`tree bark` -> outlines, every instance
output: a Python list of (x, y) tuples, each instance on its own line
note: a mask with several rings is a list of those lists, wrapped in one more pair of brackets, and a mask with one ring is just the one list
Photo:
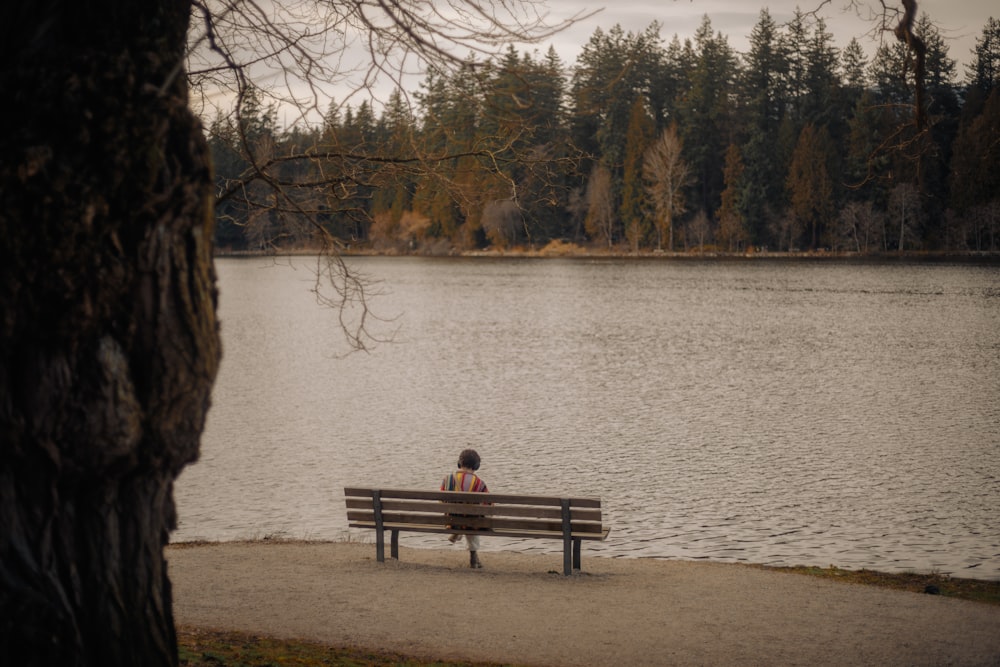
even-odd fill
[(5, 93), (0, 138), (0, 663), (14, 665), (174, 665), (178, 663), (169, 582), (163, 549), (176, 523), (172, 484), (184, 466), (195, 460), (220, 354), (212, 248), (211, 173), (201, 128), (187, 106), (183, 60), (190, 0), (36, 1), (7, 3), (0, 11), (0, 89)]

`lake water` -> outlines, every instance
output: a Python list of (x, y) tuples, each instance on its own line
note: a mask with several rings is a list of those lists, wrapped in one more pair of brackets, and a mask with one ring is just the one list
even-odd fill
[[(482, 475), (493, 491), (602, 497), (611, 534), (606, 542), (585, 544), (585, 556), (650, 557), (943, 573), (1000, 580), (1000, 266), (843, 262), (358, 258), (348, 264), (379, 282), (371, 307), (385, 319), (374, 327), (393, 339), (368, 353), (347, 354), (335, 311), (315, 303), (315, 258), (218, 260), (224, 356), (198, 461), (176, 483), (179, 519), (174, 541), (261, 538), (343, 539), (348, 537), (342, 490), (347, 484), (436, 489), (463, 447), (475, 446), (483, 457)], [(484, 539), (484, 550), (558, 551), (559, 542)], [(445, 548), (444, 536), (402, 535), (404, 546)]]

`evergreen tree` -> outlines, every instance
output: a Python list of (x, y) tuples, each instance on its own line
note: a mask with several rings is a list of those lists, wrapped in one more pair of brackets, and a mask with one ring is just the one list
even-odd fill
[(660, 96), (662, 107), (652, 107), (659, 127), (665, 127), (672, 122), (678, 122), (681, 102), (689, 94), (691, 83), (689, 74), (694, 68), (697, 59), (691, 41), (686, 39), (682, 44), (675, 33), (661, 58), (662, 65), (658, 77), (654, 82), (653, 89), (663, 92)]
[(917, 160), (916, 182), (921, 191), (924, 216), (922, 243), (926, 246), (937, 247), (944, 245), (944, 214), (948, 199), (948, 170), (951, 159), (951, 148), (957, 135), (961, 112), (958, 95), (954, 83), (956, 75), (956, 63), (949, 55), (948, 45), (926, 13), (922, 13), (913, 29), (926, 45), (925, 64), (925, 85), (927, 105), (928, 130), (919, 138), (923, 145), (923, 149)]
[(818, 19), (806, 46), (805, 74), (801, 117), (803, 121), (832, 128), (840, 120), (838, 103), (840, 82), (837, 71), (840, 53), (833, 43), (833, 35), (827, 31), (824, 19)]
[(980, 93), (983, 100), (987, 99), (991, 93), (1000, 83), (1000, 21), (993, 17), (989, 17), (972, 52), (973, 58), (967, 66), (966, 81), (969, 86), (977, 89)]
[(579, 161), (578, 154), (571, 145), (566, 104), (566, 68), (555, 49), (551, 45), (539, 69), (535, 85), (539, 122), (535, 137), (535, 145), (528, 157), (534, 158), (521, 186), (525, 194), (521, 196), (527, 219), (533, 227), (533, 236), (540, 242), (574, 235), (572, 222), (564, 213), (569, 203), (572, 176)]
[(845, 102), (848, 109), (852, 108), (860, 97), (868, 88), (868, 60), (863, 48), (857, 39), (852, 37), (849, 43), (840, 54), (840, 80), (845, 93)]
[[(874, 87), (875, 99), (877, 103), (897, 107), (904, 107), (910, 104), (912, 100), (912, 90), (907, 80), (907, 73), (909, 69), (909, 61), (906, 47), (898, 42), (880, 44), (869, 66), (869, 77)], [(897, 108), (895, 113), (902, 118), (903, 113), (902, 109)]]
[(807, 234), (806, 240), (810, 249), (815, 250), (819, 247), (827, 225), (833, 216), (833, 183), (830, 177), (828, 167), (832, 151), (827, 133), (824, 127), (817, 128), (808, 122), (801, 133), (792, 159), (786, 184), (790, 194), (791, 212)]
[(925, 83), (930, 100), (928, 105), (932, 110), (944, 107), (952, 108), (954, 104), (944, 98), (954, 98), (954, 83), (956, 76), (956, 61), (949, 56), (949, 48), (941, 33), (928, 14), (924, 11), (920, 16), (915, 25), (914, 30), (924, 43), (926, 48), (925, 63), (926, 75)]
[(306, 184), (314, 181), (315, 165), (314, 160), (296, 159), (286, 159), (287, 156), (314, 155), (320, 146), (322, 133), (320, 129), (301, 125), (292, 125), (278, 136), (275, 149), (275, 163), (271, 170), (280, 191), (275, 193), (275, 204), (274, 218), (278, 236), (282, 248), (293, 248), (314, 247), (317, 233), (315, 223), (325, 199), (321, 191), (313, 187), (297, 187), (281, 188), (279, 184)]
[(591, 172), (586, 191), (586, 197), (587, 211), (584, 223), (586, 231), (593, 241), (609, 248), (613, 247), (616, 235), (611, 171), (603, 165), (598, 163)]
[[(950, 167), (951, 206), (961, 213), (966, 214), (974, 208), (984, 206), (1000, 200), (1000, 87), (995, 87), (979, 115), (961, 127), (956, 140)], [(975, 247), (981, 247), (981, 243), (976, 242)]]
[[(619, 24), (607, 31), (597, 28), (577, 59), (572, 85), (573, 113), (573, 137), (575, 144), (585, 153), (596, 156), (600, 156), (605, 165), (612, 167), (620, 165), (624, 147), (624, 134), (633, 97), (629, 80), (627, 76), (632, 64), (629, 60), (628, 39)], [(616, 140), (616, 132), (621, 134), (622, 141)]]
[(706, 14), (695, 36), (696, 64), (690, 75), (690, 88), (679, 109), (680, 122), (679, 129), (687, 149), (688, 160), (698, 186), (694, 207), (714, 212), (718, 207), (718, 201), (722, 188), (722, 176), (725, 150), (734, 136), (730, 93), (734, 88), (738, 71), (736, 57), (727, 40), (721, 33), (713, 34), (711, 22)]
[[(563, 222), (561, 212), (565, 206), (567, 185), (566, 166), (569, 155), (565, 121), (563, 65), (554, 49), (550, 48), (544, 60), (536, 61), (529, 53), (520, 56), (510, 48), (488, 79), (486, 101), (484, 105), (485, 118), (481, 120), (480, 145), (496, 145), (491, 150), (499, 171), (507, 177), (507, 192), (497, 192), (502, 201), (515, 202), (520, 209), (518, 237), (505, 236), (511, 243), (525, 240), (543, 242), (563, 234)], [(491, 217), (495, 219), (498, 207), (490, 205)]]
[[(662, 52), (659, 46), (658, 24), (653, 23), (644, 33), (625, 32), (618, 24), (607, 32), (597, 29), (577, 60), (571, 87), (573, 111), (573, 140), (575, 146), (601, 164), (607, 171), (610, 178), (609, 203), (612, 211), (620, 210), (624, 175), (627, 138), (632, 107), (636, 99), (650, 99), (655, 78), (661, 68)], [(588, 192), (593, 188), (588, 183)]]
[[(239, 136), (234, 124), (219, 114), (209, 126), (208, 143), (213, 162), (216, 192), (223, 195), (228, 189), (230, 184), (238, 182), (248, 166), (239, 149), (240, 143)], [(246, 207), (240, 205), (239, 198), (234, 196), (237, 191), (233, 190), (231, 195), (221, 200), (216, 207), (215, 243), (218, 249), (241, 250), (246, 248), (247, 242), (244, 229), (247, 218)]]
[(339, 134), (340, 166), (342, 170), (342, 180), (331, 189), (340, 213), (340, 238), (349, 243), (367, 239), (367, 229), (372, 211), (372, 200), (375, 189), (373, 182), (375, 167), (353, 156), (374, 155), (378, 152), (377, 123), (371, 103), (363, 99), (356, 108), (347, 107)]
[(255, 151), (263, 150), (262, 145), (273, 141), (278, 132), (277, 127), (277, 109), (274, 103), (265, 105), (263, 101), (263, 94), (255, 87), (249, 84), (242, 93), (242, 102), (235, 115), (243, 152), (251, 159), (255, 159)]
[(247, 86), (242, 93), (242, 104), (232, 119), (216, 119), (211, 132), (215, 136), (210, 142), (214, 157), (218, 157), (220, 168), (216, 172), (219, 212), (224, 222), (217, 227), (217, 241), (238, 249), (249, 247), (260, 249), (271, 248), (273, 243), (282, 233), (277, 219), (274, 187), (263, 177), (276, 176), (272, 162), (276, 155), (278, 136), (275, 105), (264, 105), (262, 93), (253, 86)]
[(875, 93), (866, 90), (858, 100), (849, 121), (848, 148), (845, 160), (844, 177), (848, 200), (869, 201), (884, 209), (887, 195), (885, 187), (891, 173), (892, 162), (890, 154), (885, 145), (890, 139), (891, 134), (897, 123), (897, 118), (893, 110), (875, 102)]
[(873, 132), (879, 156), (887, 161), (889, 171), (902, 169), (908, 172), (904, 175), (896, 173), (897, 177), (909, 178), (914, 175), (904, 156), (910, 147), (915, 128), (911, 127), (912, 107), (914, 96), (913, 88), (908, 76), (911, 66), (906, 46), (898, 42), (879, 45), (870, 67), (870, 76), (874, 85), (870, 102), (879, 107), (878, 122), (872, 125), (869, 131)]
[[(744, 59), (741, 78), (743, 97), (745, 101), (746, 138), (742, 151), (736, 151), (735, 155), (742, 153), (741, 161), (747, 167), (738, 181), (726, 180), (726, 190), (739, 189), (739, 215), (749, 227), (747, 231), (755, 242), (762, 242), (770, 213), (779, 209), (783, 198), (782, 176), (787, 171), (781, 155), (775, 148), (788, 101), (786, 83), (788, 64), (778, 30), (768, 11), (764, 9), (751, 33), (749, 50)], [(726, 227), (731, 226), (737, 210), (731, 205), (725, 209), (730, 217)], [(732, 203), (735, 207), (736, 192), (731, 190)], [(731, 157), (727, 152), (727, 167)]]
[[(476, 73), (476, 63), (470, 59), (461, 67), (450, 73), (429, 69), (421, 92), (416, 95), (422, 119), (422, 152), (425, 162), (422, 175), (416, 185), (413, 200), (414, 211), (431, 220), (429, 236), (461, 243), (475, 236), (475, 226), (479, 220), (477, 205), (482, 202), (475, 195), (478, 184), (477, 179), (481, 174), (474, 152), (481, 117), (481, 85)], [(462, 238), (459, 234), (459, 230), (468, 221), (472, 226)]]
[(534, 72), (533, 81), (535, 116), (537, 123), (536, 142), (543, 144), (566, 141), (567, 116), (566, 103), (566, 68), (554, 46), (550, 45), (543, 62)]
[(222, 158), (228, 163), (227, 168), (239, 163), (239, 172), (225, 174), (224, 180), (220, 180), (216, 206), (218, 215), (227, 215), (228, 219), (223, 231), (233, 236), (233, 224), (238, 225), (244, 238), (244, 246), (256, 249), (272, 249), (282, 234), (277, 214), (277, 202), (274, 188), (269, 181), (276, 176), (272, 163), (276, 154), (278, 140), (277, 113), (274, 105), (265, 105), (260, 91), (253, 86), (247, 86), (242, 93), (242, 103), (234, 116), (232, 125), (223, 133), (233, 141), (229, 148), (239, 157)]
[(654, 123), (647, 110), (645, 102), (642, 98), (637, 98), (633, 104), (630, 116), (626, 142), (622, 195), (619, 213), (626, 236), (633, 252), (638, 252), (640, 245), (644, 242), (649, 230), (647, 212), (649, 208), (643, 183), (643, 156), (652, 141), (655, 130)]
[(721, 196), (721, 203), (717, 216), (719, 220), (719, 230), (717, 234), (718, 241), (730, 252), (744, 250), (750, 239), (750, 235), (742, 208), (741, 193), (745, 192), (746, 170), (738, 146), (731, 143), (727, 149), (724, 173), (725, 188)]
[(797, 7), (792, 18), (786, 25), (782, 37), (781, 48), (787, 63), (786, 89), (786, 114), (795, 121), (798, 127), (804, 122), (805, 110), (805, 103), (808, 91), (809, 43), (809, 26), (805, 14)]
[(821, 129), (829, 148), (825, 165), (830, 182), (833, 188), (832, 197), (834, 201), (840, 199), (840, 185), (843, 179), (841, 154), (833, 147), (844, 145), (849, 130), (843, 110), (842, 99), (843, 92), (840, 79), (837, 72), (840, 52), (833, 44), (833, 35), (826, 30), (825, 21), (821, 18), (816, 21), (807, 49), (806, 96), (803, 106), (803, 119)]
[(347, 243), (355, 242), (365, 237), (364, 225), (367, 208), (357, 195), (359, 183), (365, 180), (361, 173), (361, 166), (354, 157), (357, 146), (356, 128), (354, 110), (349, 106), (342, 107), (331, 102), (318, 141), (318, 151), (321, 157), (314, 162), (314, 181), (326, 183), (316, 220), (331, 236)]
[(572, 84), (574, 123), (574, 140), (581, 149), (599, 157), (618, 181), (623, 170), (627, 128), (632, 106), (637, 98), (649, 99), (661, 96), (659, 91), (653, 94), (653, 82), (661, 66), (662, 53), (659, 47), (659, 24), (653, 23), (644, 33), (625, 32), (618, 24), (606, 32), (598, 28), (578, 57)]
[(745, 102), (745, 109), (749, 125), (763, 134), (773, 136), (777, 131), (777, 127), (784, 112), (785, 96), (785, 80), (788, 74), (788, 63), (785, 57), (777, 26), (766, 8), (761, 10), (758, 21), (752, 29), (750, 37), (750, 49), (744, 57), (740, 78), (740, 89)]
[(378, 123), (379, 130), (377, 154), (388, 158), (392, 155), (392, 160), (388, 160), (379, 168), (374, 180), (376, 186), (373, 193), (371, 209), (373, 216), (386, 212), (393, 223), (399, 223), (405, 211), (410, 210), (414, 187), (412, 169), (406, 162), (416, 158), (415, 141), (415, 121), (400, 89), (396, 87), (391, 93)]

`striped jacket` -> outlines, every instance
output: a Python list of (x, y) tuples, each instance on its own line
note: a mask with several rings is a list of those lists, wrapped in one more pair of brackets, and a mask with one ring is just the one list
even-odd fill
[(460, 470), (445, 477), (439, 490), (446, 491), (479, 492), (489, 492), (486, 483), (474, 473), (470, 473)]

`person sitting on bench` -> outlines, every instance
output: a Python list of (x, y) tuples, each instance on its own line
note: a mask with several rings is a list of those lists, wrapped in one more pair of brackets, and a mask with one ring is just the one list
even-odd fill
[[(488, 492), (487, 485), (476, 473), (481, 463), (481, 456), (473, 449), (465, 449), (460, 453), (458, 461), (458, 470), (445, 477), (439, 490), (446, 491), (469, 492)], [(470, 568), (482, 568), (482, 564), (477, 554), (480, 544), (480, 536), (473, 534), (466, 534), (466, 538), (470, 557)], [(456, 534), (449, 538), (452, 543), (457, 542), (461, 536)], [(463, 529), (466, 527), (455, 525), (455, 529)]]

